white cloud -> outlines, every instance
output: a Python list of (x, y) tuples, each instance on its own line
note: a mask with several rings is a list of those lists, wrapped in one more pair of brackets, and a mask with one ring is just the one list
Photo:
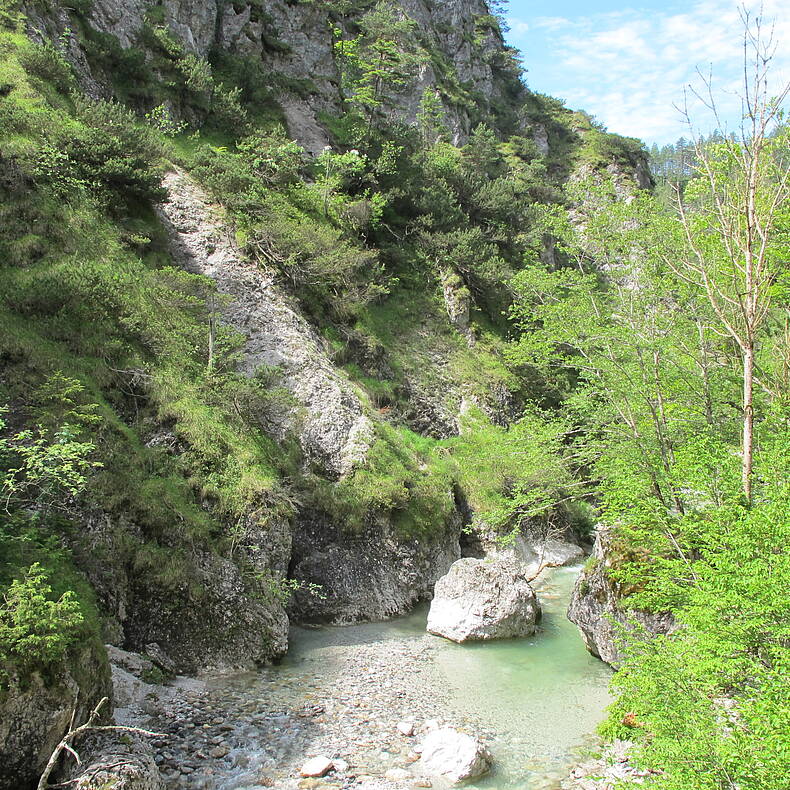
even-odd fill
[[(715, 121), (689, 90), (689, 83), (701, 91), (705, 86), (699, 74), (711, 74), (720, 112), (730, 130), (737, 128), (740, 116), (740, 99), (738, 95), (743, 66), (743, 28), (735, 0), (697, 0), (681, 12), (633, 10), (576, 18), (544, 17), (529, 21), (530, 27), (549, 37), (552, 80), (564, 83), (558, 87), (552, 86), (571, 106), (585, 109), (607, 125), (610, 130), (652, 141), (667, 142), (689, 133), (682, 116), (675, 106), (688, 102), (688, 108), (698, 130), (707, 133), (715, 128)], [(790, 78), (790, 6), (783, 0), (745, 0), (752, 16), (763, 6), (764, 18), (775, 18), (774, 39), (778, 44), (772, 70), (774, 87)], [(527, 51), (527, 65), (540, 76), (542, 64), (530, 63)]]
[(573, 23), (569, 20), (563, 17), (539, 17), (532, 22), (534, 27), (543, 29), (552, 30), (560, 29), (564, 27), (571, 26)]
[(518, 18), (510, 17), (508, 20), (508, 26), (514, 35), (522, 35), (527, 33), (530, 29), (530, 25), (526, 22)]

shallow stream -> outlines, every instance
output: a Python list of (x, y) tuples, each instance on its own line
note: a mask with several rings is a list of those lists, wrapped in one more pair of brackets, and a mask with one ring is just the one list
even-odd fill
[(419, 727), (431, 718), (483, 734), (497, 762), (493, 773), (473, 786), (490, 790), (543, 790), (556, 787), (593, 732), (608, 702), (609, 669), (587, 653), (575, 626), (566, 619), (565, 613), (578, 568), (554, 569), (538, 587), (544, 614), (540, 629), (532, 638), (460, 645), (425, 634), (426, 607), (390, 622), (312, 629), (293, 628), (289, 654), (281, 664), (258, 672), (208, 679), (210, 695), (231, 701), (251, 726), (265, 727), (258, 737), (244, 737), (239, 729), (231, 737), (235, 744), (228, 758), (234, 766), (228, 772), (220, 771), (211, 784), (218, 790), (239, 790), (269, 784), (290, 788), (295, 766), (314, 753), (347, 760), (355, 775), (381, 776), (388, 768), (410, 766), (410, 753), (415, 740), (401, 737), (394, 726), (402, 717), (413, 718)]

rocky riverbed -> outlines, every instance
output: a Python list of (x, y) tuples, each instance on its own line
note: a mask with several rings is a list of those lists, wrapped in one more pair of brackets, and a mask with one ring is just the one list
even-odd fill
[[(211, 790), (270, 787), (295, 788), (390, 786), (394, 787), (429, 786), (417, 767), (420, 736), (443, 723), (458, 726), (492, 741), (497, 736), (479, 720), (463, 711), (448, 709), (448, 693), (433, 662), (434, 639), (427, 636), (422, 639), (404, 638), (366, 644), (338, 644), (316, 651), (287, 673), (276, 667), (254, 673), (177, 680), (172, 686), (149, 687), (143, 700), (117, 712), (119, 720), (165, 733), (165, 737), (153, 740), (157, 762), (168, 786)], [(334, 761), (336, 770), (323, 779), (300, 778), (300, 769), (309, 758), (323, 754)], [(414, 723), (414, 735), (404, 735), (398, 725), (407, 722)]]
[[(353, 787), (365, 790), (447, 786), (444, 781), (423, 772), (419, 751), (425, 733), (447, 724), (481, 737), (496, 758), (492, 775), (474, 782), (474, 787), (502, 789), (529, 786), (530, 790), (557, 788), (573, 759), (574, 749), (585, 744), (584, 732), (591, 732), (605, 704), (608, 669), (587, 655), (574, 627), (565, 620), (564, 609), (574, 574), (562, 569), (540, 592), (547, 614), (534, 638), (463, 647), (425, 633), (425, 610), (393, 622), (311, 630), (292, 629), (292, 647), (282, 664), (255, 672), (178, 679), (170, 685), (141, 686), (132, 694), (138, 699), (117, 712), (118, 720), (164, 733), (152, 743), (167, 787), (212, 790), (249, 790), (270, 787), (298, 790)], [(299, 775), (304, 764), (316, 755), (330, 758), (336, 767), (323, 778), (305, 778)], [(404, 723), (414, 724), (414, 734), (404, 734)]]

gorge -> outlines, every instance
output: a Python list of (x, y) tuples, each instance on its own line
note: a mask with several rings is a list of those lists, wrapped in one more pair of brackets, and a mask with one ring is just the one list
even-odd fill
[[(451, 771), (423, 772), (422, 742), (450, 726), (480, 741), (478, 788), (607, 788), (620, 780), (673, 790), (774, 790), (786, 772), (787, 550), (787, 130), (780, 103), (757, 91), (748, 133), (697, 140), (693, 170), (653, 177), (643, 143), (610, 133), (588, 115), (529, 88), (496, 10), (481, 0), (160, 0), (0, 0), (0, 553), (0, 789), (68, 787), (117, 790), (447, 786)], [(69, 752), (60, 739), (87, 722), (87, 730)], [(601, 759), (571, 772), (585, 745)], [(307, 772), (309, 757), (335, 763)]]

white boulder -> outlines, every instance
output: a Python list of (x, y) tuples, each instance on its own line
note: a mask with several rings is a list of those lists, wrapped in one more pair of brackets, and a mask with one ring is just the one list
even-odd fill
[(453, 783), (476, 778), (486, 773), (494, 762), (492, 756), (485, 746), (476, 738), (450, 727), (443, 727), (428, 733), (422, 745), (421, 769), (424, 773), (445, 778)]
[(437, 581), (426, 627), (429, 632), (457, 641), (510, 638), (534, 634), (541, 613), (537, 598), (527, 579), (527, 566), (515, 558), (500, 556), (486, 559), (463, 558), (453, 563), (448, 573)]

